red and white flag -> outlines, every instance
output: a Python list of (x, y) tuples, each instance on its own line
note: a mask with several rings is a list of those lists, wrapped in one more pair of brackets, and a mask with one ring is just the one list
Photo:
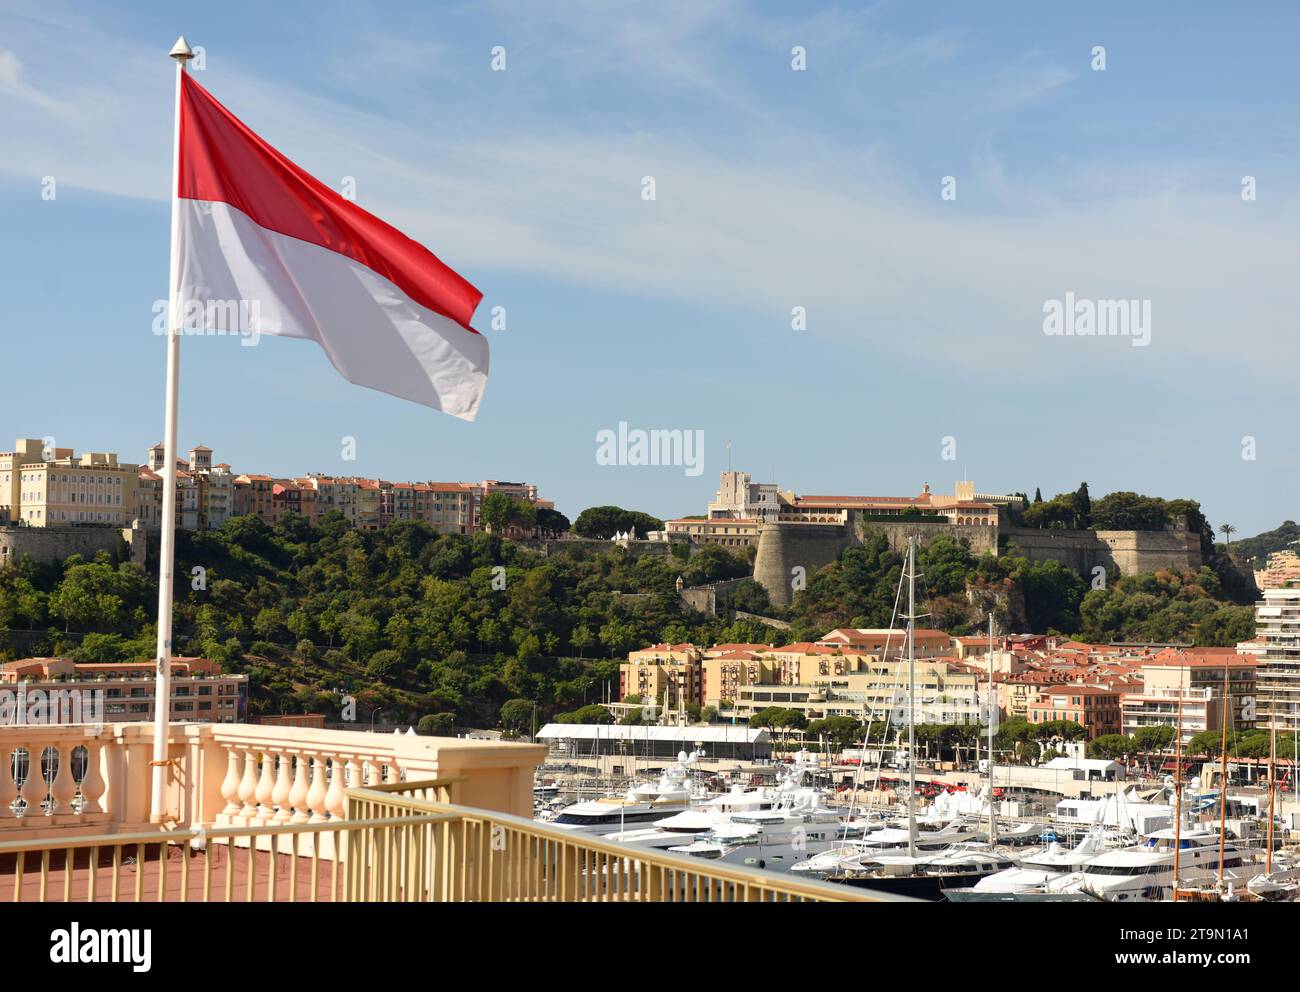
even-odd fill
[(209, 301), (257, 302), (250, 332), (315, 340), (347, 380), (473, 421), (486, 383), (489, 361), (488, 342), (469, 325), (482, 294), (428, 250), (309, 175), (245, 126), (186, 73), (182, 73), (178, 161), (179, 241), (173, 288), (182, 330), (215, 330)]

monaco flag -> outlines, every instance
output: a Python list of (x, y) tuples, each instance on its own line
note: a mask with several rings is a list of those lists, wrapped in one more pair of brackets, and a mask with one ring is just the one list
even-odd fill
[(178, 249), (172, 273), (182, 330), (215, 331), (212, 301), (236, 301), (253, 314), (247, 332), (315, 340), (347, 380), (431, 407), (473, 421), (486, 383), (489, 361), (487, 341), (469, 325), (482, 294), (430, 251), (318, 181), (255, 134), (186, 73), (181, 73), (178, 163)]

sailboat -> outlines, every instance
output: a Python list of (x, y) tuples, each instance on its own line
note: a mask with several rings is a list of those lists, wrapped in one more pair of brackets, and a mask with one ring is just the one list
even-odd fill
[(1014, 861), (993, 847), (996, 830), (992, 782), (993, 769), (991, 735), (988, 796), (989, 823), (987, 844), (956, 844), (934, 853), (919, 853), (918, 848), (918, 828), (915, 807), (916, 785), (915, 748), (915, 622), (917, 618), (915, 598), (917, 536), (909, 536), (907, 558), (908, 602), (907, 624), (908, 696), (908, 770), (907, 843), (906, 852), (863, 855), (853, 861), (841, 862), (839, 867), (824, 876), (826, 881), (933, 901), (941, 899), (945, 890), (969, 887), (989, 875), (1014, 867)]

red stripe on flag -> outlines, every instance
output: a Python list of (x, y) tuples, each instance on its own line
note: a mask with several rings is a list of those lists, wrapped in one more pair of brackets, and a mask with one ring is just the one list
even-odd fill
[(210, 95), (189, 73), (183, 73), (178, 196), (194, 200), (223, 202), (243, 212), (261, 227), (326, 248), (355, 260), (398, 286), (409, 298), (473, 331), (468, 325), (483, 294), (427, 249), (318, 181), (259, 137)]

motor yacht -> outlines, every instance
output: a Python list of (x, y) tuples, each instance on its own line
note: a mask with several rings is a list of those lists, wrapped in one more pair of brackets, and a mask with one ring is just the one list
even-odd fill
[[(1175, 850), (1178, 854), (1178, 884), (1191, 887), (1218, 881), (1220, 860), (1220, 836), (1219, 831), (1193, 825), (1177, 833), (1172, 827), (1151, 832), (1137, 845), (1104, 853), (1090, 860), (1078, 870), (1046, 883), (1045, 892), (1082, 892), (1110, 902), (1142, 902), (1163, 901), (1173, 894)], [(1240, 847), (1233, 839), (1223, 841), (1223, 882), (1239, 888), (1247, 888), (1250, 880), (1264, 873), (1264, 864), (1259, 861), (1260, 850)]]
[(1094, 828), (1087, 833), (1074, 848), (1066, 848), (1056, 841), (1050, 842), (1046, 847), (1020, 857), (1013, 866), (980, 879), (973, 885), (945, 891), (945, 897), (951, 902), (980, 901), (1013, 901), (1017, 895), (1038, 895), (1043, 893), (1047, 883), (1073, 873), (1095, 858), (1107, 852), (1110, 848), (1102, 829)]

